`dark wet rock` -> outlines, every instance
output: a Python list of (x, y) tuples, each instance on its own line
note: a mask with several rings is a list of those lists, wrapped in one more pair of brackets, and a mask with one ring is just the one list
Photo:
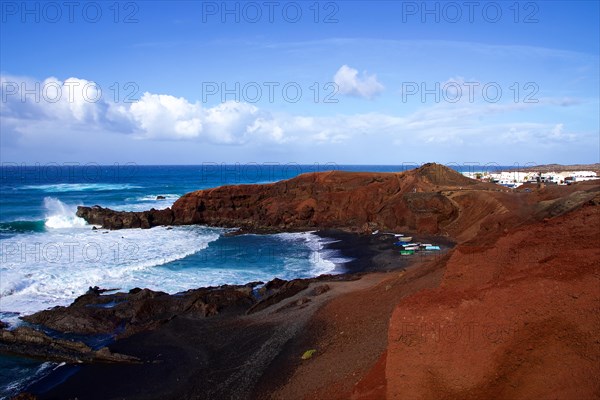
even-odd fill
[(100, 288), (97, 286), (91, 287), (91, 285), (86, 293), (87, 294), (99, 295), (106, 292), (109, 292), (119, 290), (117, 289), (106, 289)]
[(162, 200), (166, 199), (166, 197), (162, 195), (158, 195), (157, 197), (156, 195), (156, 200)]
[(24, 355), (31, 357), (54, 361), (77, 362), (75, 363), (86, 362), (133, 363), (140, 362), (137, 358), (121, 354), (111, 352), (107, 347), (99, 350), (94, 350), (82, 342), (53, 338), (44, 333), (28, 327), (19, 327), (13, 330), (4, 330), (0, 331), (0, 351), (6, 353)]
[(102, 289), (92, 288), (85, 294), (79, 297), (69, 307), (56, 307), (23, 317), (25, 321), (44, 326), (63, 333), (92, 334), (108, 334), (118, 332), (121, 338), (142, 331), (152, 329), (177, 316), (209, 317), (228, 311), (243, 312), (255, 303), (253, 289), (256, 283), (241, 286), (224, 285), (220, 287), (195, 289), (173, 295), (148, 289), (135, 288), (126, 293), (118, 293), (101, 295)]
[(139, 228), (147, 229), (155, 226), (170, 225), (173, 223), (173, 214), (170, 208), (160, 210), (152, 209), (148, 211), (138, 212), (115, 211), (98, 206), (88, 207), (83, 207), (79, 206), (77, 212), (77, 216), (85, 219), (88, 223), (101, 226), (106, 229)]
[(288, 281), (277, 278), (274, 278), (274, 279), (268, 282), (263, 286), (259, 289), (259, 294), (263, 297), (271, 294), (275, 291), (282, 287), (284, 284), (288, 282)]
[[(155, 330), (180, 317), (189, 320), (197, 320), (209, 317), (224, 316), (235, 317), (269, 308), (305, 290), (311, 283), (324, 281), (355, 280), (360, 278), (360, 273), (346, 275), (324, 275), (314, 278), (287, 281), (276, 278), (264, 285), (262, 297), (254, 288), (263, 282), (252, 282), (246, 285), (227, 285), (190, 290), (172, 295), (148, 289), (134, 288), (128, 292), (106, 293), (115, 290), (91, 287), (84, 295), (80, 296), (68, 307), (59, 306), (21, 318), (28, 323), (35, 324), (36, 328), (50, 329), (53, 335), (91, 335), (108, 334), (120, 340), (142, 332)], [(0, 330), (0, 353), (7, 353), (43, 359), (71, 362), (134, 362), (134, 359), (112, 353), (106, 348), (94, 351), (82, 342), (54, 338), (38, 330), (27, 327), (21, 327), (11, 331), (4, 329)], [(306, 307), (312, 300), (307, 296), (303, 296), (276, 310)], [(326, 284), (321, 284), (315, 288), (319, 292), (325, 290)]]
[(265, 286), (270, 294), (263, 298), (249, 309), (248, 309), (247, 314), (251, 314), (260, 311), (280, 302), (285, 299), (293, 296), (307, 288), (310, 283), (311, 279), (297, 279), (289, 281), (286, 281), (276, 278), (275, 279), (266, 284)]
[(4, 329), (8, 327), (8, 324), (0, 320), (0, 329)]

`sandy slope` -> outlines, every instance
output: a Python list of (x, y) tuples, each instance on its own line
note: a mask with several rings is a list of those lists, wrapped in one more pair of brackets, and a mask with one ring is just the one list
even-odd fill
[(398, 304), (390, 321), (388, 354), (386, 368), (388, 398), (506, 398), (587, 399), (600, 397), (600, 318), (600, 206), (587, 205), (577, 210), (555, 218), (514, 229), (483, 249), (459, 246), (448, 261), (440, 287), (419, 293)]

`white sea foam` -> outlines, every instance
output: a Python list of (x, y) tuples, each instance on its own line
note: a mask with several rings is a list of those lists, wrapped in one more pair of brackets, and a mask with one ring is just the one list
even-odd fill
[[(147, 195), (135, 197), (130, 197), (125, 199), (125, 203), (112, 206), (110, 208), (120, 211), (144, 211), (150, 208), (154, 208), (158, 210), (167, 208), (173, 205), (173, 203), (181, 196), (176, 194), (164, 194), (160, 195)], [(158, 196), (163, 196), (165, 199), (157, 199)]]
[(46, 219), (45, 224), (46, 228), (56, 229), (75, 228), (82, 228), (88, 226), (85, 220), (76, 216), (75, 214), (76, 210), (76, 206), (70, 206), (53, 197), (44, 197), (44, 207), (46, 210)]
[[(315, 276), (326, 274), (334, 273), (337, 265), (345, 263), (350, 261), (350, 259), (342, 257), (335, 251), (325, 249), (327, 244), (335, 242), (335, 240), (321, 237), (312, 232), (290, 233), (282, 233), (274, 235), (282, 240), (293, 242), (301, 242), (311, 250), (311, 254), (309, 259), (311, 263), (310, 275)], [(306, 272), (302, 263), (292, 258), (287, 263), (286, 268), (289, 272), (299, 274), (296, 276), (304, 276)]]
[[(141, 196), (134, 198), (128, 198), (124, 200), (128, 201), (132, 201), (130, 200), (138, 201), (142, 201), (146, 202), (151, 201), (173, 201), (177, 200), (177, 199), (182, 196), (175, 194), (155, 194), (157, 195), (151, 194), (153, 195), (147, 195)], [(158, 195), (164, 197), (164, 199), (157, 199)]]
[(57, 184), (29, 185), (22, 186), (18, 189), (33, 190), (38, 190), (50, 193), (75, 192), (84, 191), (115, 191), (140, 188), (142, 187), (129, 184), (92, 183), (61, 183)]
[(18, 394), (28, 386), (37, 381), (41, 378), (47, 375), (51, 370), (56, 369), (57, 364), (52, 362), (44, 362), (31, 373), (26, 376), (22, 378), (12, 382), (6, 386), (0, 389), (0, 396), (5, 395), (8, 397), (0, 397), (2, 399), (8, 398)]
[[(3, 239), (0, 248), (0, 312), (2, 319), (14, 324), (19, 316), (11, 313), (29, 314), (50, 307), (69, 304), (91, 286), (128, 290), (135, 287), (142, 287), (174, 293), (198, 287), (228, 284), (243, 284), (253, 281), (267, 281), (277, 276), (284, 279), (312, 276), (334, 272), (336, 265), (347, 261), (325, 247), (328, 241), (311, 232), (277, 234), (263, 240), (269, 240), (281, 241), (284, 249), (292, 249), (290, 253), (284, 251), (275, 258), (261, 259), (258, 263), (249, 259), (257, 255), (249, 249), (250, 256), (232, 260), (212, 254), (213, 259), (198, 259), (189, 264), (156, 268), (204, 250), (227, 230), (196, 226), (160, 227), (149, 229), (131, 229), (115, 231), (94, 230), (82, 219), (75, 216), (75, 207), (48, 196), (44, 201), (46, 212), (46, 232), (28, 232)], [(295, 254), (293, 248), (301, 250)]]
[[(151, 271), (153, 267), (183, 258), (207, 247), (209, 243), (219, 237), (219, 230), (196, 227), (177, 227), (171, 230), (160, 226), (149, 230), (135, 229), (119, 231), (109, 231), (74, 228), (57, 229), (46, 232), (20, 235), (3, 240), (0, 252), (2, 263), (0, 267), (0, 312), (17, 312), (27, 314), (57, 305), (68, 305), (91, 286), (113, 287), (129, 289), (138, 285), (163, 290), (171, 289), (160, 284), (164, 271)], [(180, 286), (187, 286), (190, 282), (182, 281)]]

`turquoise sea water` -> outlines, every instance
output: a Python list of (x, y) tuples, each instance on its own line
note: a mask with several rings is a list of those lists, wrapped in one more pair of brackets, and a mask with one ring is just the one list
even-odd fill
[[(99, 205), (115, 209), (136, 211), (170, 206), (178, 197), (190, 191), (230, 184), (249, 184), (271, 182), (290, 178), (302, 173), (330, 170), (393, 172), (411, 169), (413, 165), (389, 166), (362, 166), (275, 164), (172, 166), (140, 166), (132, 164), (107, 166), (89, 165), (46, 165), (28, 166), (6, 163), (0, 170), (0, 319), (16, 327), (20, 316), (58, 305), (68, 305), (91, 286), (128, 290), (135, 287), (144, 287), (174, 293), (192, 288), (225, 284), (241, 284), (256, 280), (267, 281), (275, 277), (289, 279), (343, 271), (344, 257), (325, 248), (327, 241), (311, 233), (288, 233), (269, 235), (224, 236), (227, 230), (200, 226), (124, 230), (116, 231), (94, 230), (75, 214), (77, 205)], [(25, 387), (57, 366), (53, 364), (0, 356), (0, 397), (9, 395)], [(467, 166), (454, 168), (461, 171), (474, 169)]]

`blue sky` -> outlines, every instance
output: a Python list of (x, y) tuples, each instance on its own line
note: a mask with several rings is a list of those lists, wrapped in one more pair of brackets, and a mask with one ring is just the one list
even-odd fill
[(398, 164), (414, 162), (527, 164), (531, 163), (585, 163), (600, 162), (599, 1), (479, 2), (342, 1), (210, 2), (193, 1), (75, 2), (71, 9), (62, 2), (1, 1), (0, 70), (2, 82), (1, 161), (23, 163), (78, 162), (158, 164), (200, 164), (204, 162), (277, 162), (363, 164)]

